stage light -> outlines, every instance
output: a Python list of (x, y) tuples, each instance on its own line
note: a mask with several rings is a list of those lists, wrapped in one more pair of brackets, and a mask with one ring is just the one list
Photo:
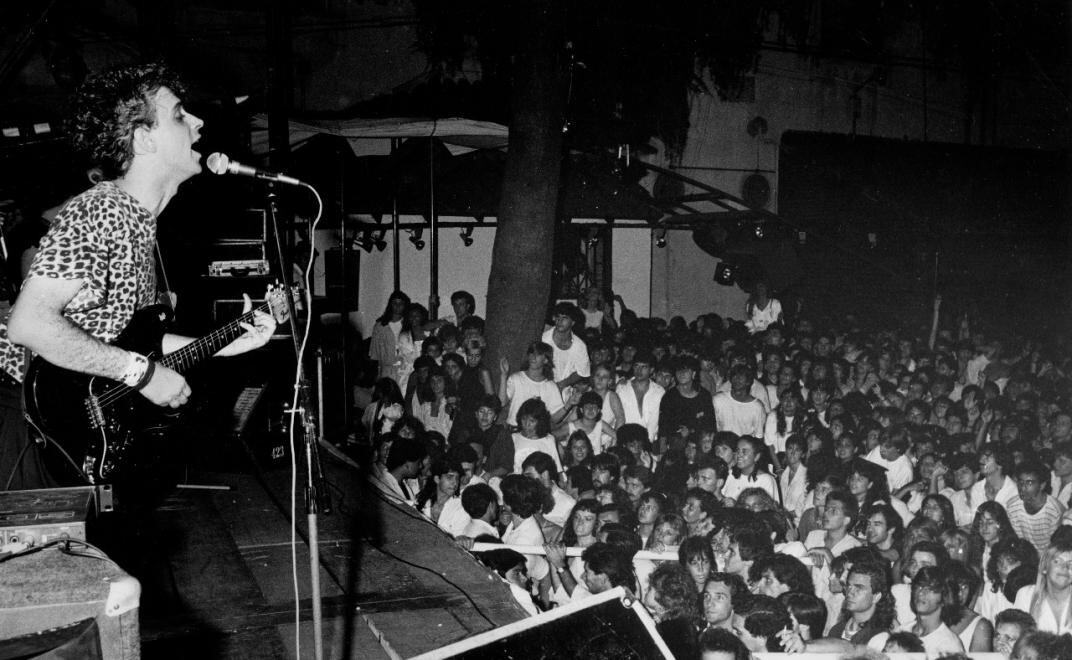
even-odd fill
[(460, 236), (464, 246), (468, 247), (472, 245), (474, 241), (472, 237), (473, 229), (472, 227), (468, 227), (461, 229)]
[(717, 264), (714, 277), (714, 281), (721, 285), (728, 286), (734, 284), (736, 272), (736, 266), (724, 261)]
[(422, 240), (423, 229), (413, 229), (408, 231), (410, 231), (411, 235), (409, 239), (412, 244), (414, 245), (415, 249), (419, 251), (424, 249), (425, 245), (425, 241)]
[(353, 248), (357, 249), (361, 249), (367, 252), (371, 252), (373, 247), (374, 242), (368, 231), (364, 231), (354, 238)]
[(665, 248), (667, 244), (667, 230), (665, 227), (660, 229), (656, 237), (655, 245), (659, 248)]
[(597, 227), (589, 227), (586, 234), (585, 243), (586, 248), (590, 250), (599, 242), (599, 231)]

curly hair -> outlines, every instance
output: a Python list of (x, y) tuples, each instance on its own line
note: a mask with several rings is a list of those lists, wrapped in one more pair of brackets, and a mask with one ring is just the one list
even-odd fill
[(672, 562), (665, 562), (656, 567), (649, 577), (649, 588), (654, 591), (654, 600), (667, 611), (664, 619), (684, 619), (690, 622), (697, 622), (700, 617), (696, 586), (687, 570), (678, 563)]
[(988, 562), (985, 568), (987, 578), (991, 583), (991, 590), (995, 593), (1001, 593), (1005, 580), (1002, 579), (998, 569), (998, 564), (1003, 558), (1017, 565), (1027, 565), (1031, 567), (1033, 572), (1037, 571), (1040, 560), (1038, 551), (1029, 541), (1015, 536), (998, 541), (992, 546)]
[(122, 176), (127, 172), (133, 158), (133, 139), (136, 128), (154, 128), (157, 121), (157, 113), (153, 98), (160, 89), (166, 87), (181, 99), (186, 94), (186, 88), (179, 76), (160, 62), (114, 68), (88, 77), (77, 89), (71, 103), (71, 111), (65, 128), (74, 151), (86, 159), (89, 166), (99, 168), (106, 180), (113, 180)]

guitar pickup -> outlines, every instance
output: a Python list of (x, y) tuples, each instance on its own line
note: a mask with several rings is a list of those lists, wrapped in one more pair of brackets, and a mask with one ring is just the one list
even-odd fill
[(103, 427), (105, 422), (104, 415), (97, 396), (92, 395), (87, 397), (84, 402), (88, 419), (91, 427), (95, 429)]

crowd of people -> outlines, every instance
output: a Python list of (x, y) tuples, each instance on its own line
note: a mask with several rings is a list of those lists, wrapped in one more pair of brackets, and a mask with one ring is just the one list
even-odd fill
[(744, 659), (765, 651), (879, 654), (897, 651), (968, 657), (974, 652), (996, 652), (1017, 660), (1072, 659), (1072, 357), (1055, 344), (986, 332), (965, 315), (945, 320), (936, 297), (930, 327), (869, 329), (856, 318), (825, 328), (803, 315), (786, 319), (779, 302), (757, 286), (740, 322), (708, 314), (693, 320), (640, 318), (625, 309), (617, 319), (598, 291), (555, 305), (545, 333), (517, 360), (484, 365), (484, 325), (468, 292), (454, 293), (452, 317), (430, 320), (425, 308), (396, 291), (373, 332), (370, 354), (381, 374), (361, 424), (372, 451), (370, 477), (386, 496), (410, 503), (469, 549), (476, 542), (504, 544), (477, 556), (506, 582), (523, 609), (534, 614), (622, 586), (642, 601), (677, 658)]

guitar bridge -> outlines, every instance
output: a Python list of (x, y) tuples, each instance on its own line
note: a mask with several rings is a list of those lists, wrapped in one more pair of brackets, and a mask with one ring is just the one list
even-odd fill
[(105, 422), (103, 411), (100, 405), (98, 397), (94, 395), (89, 395), (84, 402), (88, 418), (91, 428), (95, 429), (103, 427)]

